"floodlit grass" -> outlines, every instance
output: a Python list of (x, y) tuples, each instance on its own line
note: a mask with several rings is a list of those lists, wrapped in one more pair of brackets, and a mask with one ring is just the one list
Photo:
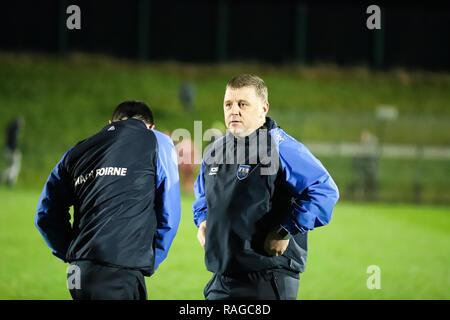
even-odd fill
[[(106, 124), (117, 104), (128, 99), (139, 99), (149, 104), (155, 115), (157, 129), (171, 131), (177, 128), (186, 128), (193, 134), (193, 120), (202, 120), (203, 131), (210, 128), (214, 122), (223, 122), (222, 102), (225, 85), (232, 77), (242, 73), (254, 73), (260, 75), (269, 86), (270, 115), (291, 135), (302, 141), (358, 141), (361, 130), (368, 129), (376, 134), (380, 124), (374, 119), (375, 107), (379, 105), (393, 105), (399, 109), (399, 119), (385, 125), (384, 142), (397, 143), (449, 146), (450, 132), (447, 128), (450, 122), (450, 75), (446, 73), (408, 72), (401, 70), (393, 70), (386, 72), (372, 72), (365, 67), (343, 68), (332, 66), (317, 66), (302, 68), (294, 66), (276, 66), (260, 64), (200, 65), (172, 63), (138, 63), (96, 56), (74, 55), (65, 59), (36, 55), (0, 53), (0, 130), (0, 140), (4, 141), (4, 127), (15, 115), (24, 114), (26, 125), (21, 143), (24, 163), (19, 183), (23, 186), (39, 187), (44, 182), (46, 175), (64, 153), (78, 141), (95, 133)], [(195, 112), (184, 112), (178, 99), (178, 90), (183, 81), (191, 81), (195, 87)]]
[[(193, 132), (193, 120), (202, 120), (203, 131), (223, 120), (222, 101), (225, 85), (235, 74), (252, 73), (262, 76), (269, 88), (270, 114), (288, 133), (301, 141), (358, 141), (362, 128), (376, 133), (380, 126), (374, 119), (374, 108), (378, 105), (395, 105), (399, 111), (399, 119), (385, 124), (384, 142), (404, 144), (448, 146), (450, 115), (450, 75), (446, 73), (415, 72), (400, 70), (373, 72), (364, 67), (342, 68), (331, 66), (298, 67), (249, 64), (213, 65), (196, 65), (172, 63), (138, 63), (96, 56), (74, 55), (64, 59), (37, 55), (0, 53), (0, 140), (4, 142), (4, 127), (17, 114), (25, 115), (26, 124), (21, 143), (23, 162), (17, 191), (0, 187), (0, 299), (70, 299), (66, 284), (66, 265), (53, 256), (34, 226), (34, 213), (41, 188), (51, 170), (66, 151), (78, 141), (92, 135), (106, 124), (115, 106), (124, 100), (137, 99), (147, 102), (154, 112), (157, 129), (170, 131), (183, 127)], [(341, 201), (336, 208), (331, 225), (310, 232), (307, 270), (301, 277), (299, 297), (303, 299), (450, 299), (450, 256), (450, 218), (447, 207), (394, 204), (358, 204)], [(184, 195), (182, 199), (182, 218), (180, 228), (168, 258), (147, 282), (150, 299), (203, 299), (202, 289), (212, 275), (204, 267), (203, 250), (197, 242), (191, 211), (192, 196)], [(416, 201), (448, 203), (450, 186), (448, 177), (449, 161), (443, 160), (418, 161), (414, 160), (381, 159), (380, 164), (380, 199), (392, 201)], [(349, 194), (347, 188), (354, 178), (350, 158), (326, 157), (318, 156), (335, 179), (344, 198)], [(178, 87), (186, 80), (194, 82), (196, 93), (195, 112), (185, 113), (178, 100)], [(380, 266), (381, 274), (381, 290), (368, 290), (366, 269), (372, 265)], [(422, 199), (417, 199), (415, 186), (421, 183), (423, 190)], [(0, 171), (4, 165), (4, 157), (0, 156)]]
[[(340, 202), (336, 208), (330, 225), (311, 231), (309, 238), (309, 254), (306, 272), (302, 274), (299, 295), (299, 299), (449, 299), (450, 273), (448, 267), (450, 263), (450, 217), (446, 207), (375, 204), (356, 204)], [(39, 192), (27, 190), (11, 190), (0, 187), (0, 218), (2, 222), (0, 226), (0, 299), (70, 299), (65, 280), (66, 265), (53, 256), (34, 226), (34, 214)], [(193, 224), (191, 210), (192, 196), (184, 195), (182, 199), (182, 218), (178, 234), (167, 259), (147, 282), (150, 299), (203, 299), (203, 287), (212, 275), (205, 269), (202, 249), (196, 239), (196, 228)], [(379, 266), (381, 271), (381, 290), (369, 290), (365, 284), (369, 276), (366, 272), (370, 265)]]

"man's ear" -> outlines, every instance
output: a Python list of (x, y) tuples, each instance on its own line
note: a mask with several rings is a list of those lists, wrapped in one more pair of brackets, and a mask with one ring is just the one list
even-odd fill
[(151, 130), (155, 128), (155, 125), (153, 124), (147, 127)]
[(264, 103), (263, 106), (263, 110), (266, 115), (269, 110), (269, 103), (267, 102), (268, 103)]
[(109, 120), (109, 124), (112, 124), (112, 120)]

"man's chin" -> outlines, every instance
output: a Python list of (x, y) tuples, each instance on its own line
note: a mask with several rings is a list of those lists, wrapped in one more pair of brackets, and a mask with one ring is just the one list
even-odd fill
[(244, 128), (228, 128), (228, 131), (233, 135), (240, 138), (248, 136), (251, 132), (251, 131), (243, 129)]

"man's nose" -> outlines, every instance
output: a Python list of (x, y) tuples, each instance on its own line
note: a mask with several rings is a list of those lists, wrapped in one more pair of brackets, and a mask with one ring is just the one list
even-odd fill
[(237, 103), (233, 103), (231, 109), (231, 114), (236, 115), (238, 115), (240, 111), (239, 105)]

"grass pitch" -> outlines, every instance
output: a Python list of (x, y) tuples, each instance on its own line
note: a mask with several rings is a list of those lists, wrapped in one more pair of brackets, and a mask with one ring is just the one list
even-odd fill
[[(307, 271), (301, 275), (299, 299), (450, 299), (450, 268), (450, 218), (447, 207), (375, 204), (359, 204), (339, 202), (335, 210), (330, 225), (310, 231)], [(70, 299), (66, 284), (66, 265), (52, 255), (34, 225), (34, 214), (40, 191), (32, 190), (11, 190), (0, 187), (0, 253), (0, 299)], [(191, 206), (193, 196), (183, 194), (181, 224), (168, 257), (153, 276), (147, 279), (149, 299), (203, 299), (203, 287), (212, 275), (205, 269), (202, 249), (196, 239), (196, 228), (192, 221)], [(380, 266), (381, 289), (368, 290), (366, 283), (368, 278), (367, 268), (372, 265)]]

